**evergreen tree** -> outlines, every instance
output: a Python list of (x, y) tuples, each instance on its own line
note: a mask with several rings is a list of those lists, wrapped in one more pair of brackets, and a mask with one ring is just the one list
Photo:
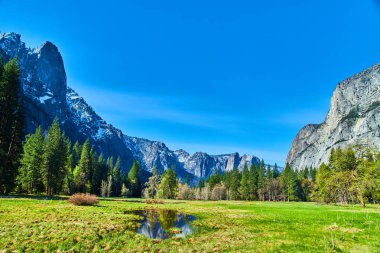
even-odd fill
[(204, 179), (200, 179), (198, 184), (198, 188), (203, 188), (205, 186), (205, 182)]
[(312, 167), (310, 167), (310, 173), (309, 171), (311, 181), (314, 182), (316, 181), (317, 169)]
[(112, 174), (112, 171), (114, 167), (114, 161), (113, 156), (112, 156), (107, 159), (108, 174)]
[(240, 187), (240, 182), (241, 182), (239, 170), (236, 167), (231, 174), (230, 191), (230, 196), (232, 200), (236, 200), (240, 199), (240, 195), (241, 196), (239, 191)]
[(221, 180), (220, 176), (217, 170), (215, 169), (214, 168), (214, 172), (206, 181), (206, 182), (210, 188), (210, 191), (212, 191), (212, 190), (216, 184), (219, 184)]
[(140, 178), (141, 168), (140, 161), (135, 161), (137, 162), (134, 162), (132, 167), (128, 174), (128, 180), (130, 184), (130, 189), (132, 198), (133, 197), (141, 197), (141, 183)]
[(265, 165), (264, 160), (261, 160), (261, 162), (258, 171), (258, 194), (260, 199), (263, 199), (262, 192), (263, 194), (263, 189), (265, 182)]
[(62, 188), (67, 170), (66, 166), (68, 154), (67, 152), (68, 150), (67, 146), (66, 138), (64, 134), (59, 127), (59, 123), (57, 118), (55, 118), (52, 125), (49, 129), (46, 139), (44, 147), (44, 160), (42, 168), (42, 173), (45, 190), (46, 194), (50, 195), (58, 193), (62, 190)]
[(244, 200), (249, 200), (250, 195), (249, 192), (250, 192), (249, 185), (249, 172), (248, 167), (246, 162), (245, 164), (242, 171), (241, 188), (241, 198)]
[(273, 178), (275, 179), (279, 177), (280, 175), (280, 171), (279, 171), (277, 163), (275, 163), (273, 170)]
[(35, 133), (27, 136), (23, 149), (23, 153), (21, 159), (21, 165), (18, 177), (18, 181), (20, 184), (22, 190), (28, 193), (38, 193), (43, 191), (43, 182), (41, 172), (41, 164), (43, 164), (44, 142), (44, 135), (41, 125), (36, 129)]
[(120, 196), (121, 192), (122, 183), (121, 172), (121, 162), (120, 157), (118, 157), (114, 167), (113, 170), (113, 180), (114, 178), (113, 190), (114, 196)]
[(90, 176), (91, 164), (91, 147), (89, 139), (87, 139), (83, 145), (81, 152), (81, 156), (74, 177), (75, 175), (75, 181), (77, 186), (77, 190), (80, 192), (89, 192), (91, 188), (91, 184), (89, 180)]
[(100, 154), (97, 161), (99, 173), (99, 177), (102, 181), (103, 180), (107, 179), (107, 166), (106, 161), (103, 155), (104, 154)]
[(274, 176), (273, 177), (273, 173), (270, 166), (269, 165), (267, 166), (266, 177), (268, 181), (272, 180)]
[(306, 167), (303, 173), (303, 177), (306, 179), (310, 179), (311, 178), (310, 175), (310, 171), (308, 167)]
[(284, 188), (287, 201), (294, 200), (295, 192), (296, 178), (294, 173), (292, 169), (288, 163), (287, 163), (284, 170), (282, 174), (282, 181)]
[[(91, 177), (91, 185), (92, 187), (91, 192), (98, 195), (100, 192), (101, 186), (102, 174), (101, 169), (102, 171), (102, 166), (100, 162), (99, 162), (99, 158), (97, 154), (94, 149), (93, 147), (90, 152), (91, 160), (91, 166), (92, 164), (91, 172), (92, 170)], [(102, 158), (100, 159), (101, 161), (102, 159)]]
[(19, 161), (20, 155), (22, 152), (23, 124), (23, 117), (22, 108), (23, 110), (22, 98), (20, 90), (20, 80), (19, 82), (20, 70), (19, 65), (16, 59), (11, 60), (4, 66), (0, 58), (0, 193), (8, 194), (15, 187), (15, 180), (18, 173)]
[(258, 172), (258, 189), (262, 189), (264, 184), (265, 176), (265, 165), (264, 160), (261, 160), (261, 161)]
[(231, 186), (232, 172), (234, 171), (227, 171), (225, 175), (224, 181), (224, 185), (226, 188), (227, 194), (227, 198), (228, 200), (231, 199)]
[(250, 200), (255, 200), (257, 197), (257, 191), (258, 183), (257, 185), (258, 174), (258, 170), (256, 170), (255, 165), (252, 163), (250, 167), (249, 174), (249, 188)]
[(75, 168), (79, 163), (81, 156), (81, 152), (82, 148), (78, 141), (76, 141), (72, 149), (72, 154), (73, 160), (72, 158), (71, 168)]
[(176, 198), (178, 190), (178, 179), (175, 171), (174, 170), (169, 168), (168, 170), (167, 170), (163, 173), (160, 185), (158, 194), (160, 198), (168, 199), (172, 199)]

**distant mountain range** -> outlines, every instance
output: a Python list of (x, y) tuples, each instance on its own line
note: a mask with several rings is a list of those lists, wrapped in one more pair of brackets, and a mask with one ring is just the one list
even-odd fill
[(355, 144), (360, 144), (371, 148), (380, 149), (380, 64), (377, 64), (339, 83), (334, 92), (331, 101), (331, 106), (324, 122), (320, 124), (311, 124), (302, 128), (294, 140), (286, 161), (293, 167), (299, 169), (309, 166), (318, 167), (323, 163), (328, 161), (332, 148), (345, 148)]
[(52, 42), (46, 42), (38, 48), (32, 48), (26, 47), (19, 34), (11, 33), (0, 34), (0, 55), (5, 62), (12, 58), (17, 57), (21, 68), (21, 81), (24, 100), (26, 127), (26, 133), (32, 133), (41, 124), (46, 130), (56, 116), (59, 119), (61, 126), (72, 141), (78, 141), (82, 143), (88, 138), (98, 151), (107, 156), (120, 156), (123, 169), (129, 170), (134, 160), (140, 160), (145, 171), (151, 172), (156, 165), (161, 173), (170, 167), (174, 167), (181, 178), (191, 175), (195, 179), (206, 178), (216, 169), (221, 172), (229, 171), (236, 167), (240, 169), (247, 163), (249, 167), (252, 163), (259, 164), (259, 159), (252, 155), (240, 155), (236, 153), (221, 155), (210, 155), (200, 152), (190, 154), (183, 150), (172, 151), (163, 143), (125, 135), (122, 131), (109, 124), (98, 115), (75, 90), (67, 86), (66, 74), (62, 57), (57, 47)]

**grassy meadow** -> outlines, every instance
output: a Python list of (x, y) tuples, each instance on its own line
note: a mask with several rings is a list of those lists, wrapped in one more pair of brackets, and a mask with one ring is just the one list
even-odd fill
[[(0, 202), (0, 252), (380, 252), (380, 205), (370, 205), (365, 208), (354, 206), (339, 206), (305, 203), (222, 201), (218, 202), (186, 201), (167, 201), (163, 204), (146, 204), (138, 199), (102, 199), (97, 206), (73, 206), (65, 200), (56, 200), (17, 198), (2, 198)], [(154, 207), (178, 210), (199, 217), (193, 223), (197, 228), (197, 232), (183, 239), (175, 238), (164, 240), (153, 240), (135, 233), (139, 217), (129, 214), (131, 210)]]

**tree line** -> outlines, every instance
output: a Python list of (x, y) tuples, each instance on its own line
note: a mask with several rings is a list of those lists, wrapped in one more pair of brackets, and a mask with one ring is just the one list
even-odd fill
[(251, 164), (249, 168), (246, 163), (241, 171), (237, 168), (228, 172), (220, 173), (216, 170), (207, 180), (200, 180), (196, 187), (191, 187), (186, 183), (180, 183), (178, 189), (178, 198), (183, 199), (214, 200), (221, 200), (274, 201), (309, 201), (311, 192), (315, 184), (317, 170), (313, 168), (306, 168), (300, 171), (294, 170), (288, 165), (281, 172), (277, 165), (272, 166), (266, 165), (262, 160), (260, 164)]
[(269, 166), (265, 167), (264, 162), (259, 165), (252, 164), (249, 169), (246, 164), (241, 172), (236, 168), (230, 172), (224, 173), (218, 173), (216, 170), (206, 181), (200, 180), (196, 187), (191, 187), (186, 183), (179, 183), (178, 188), (177, 198), (182, 199), (211, 200), (248, 200), (271, 201), (315, 201), (329, 203), (359, 204), (364, 206), (368, 203), (380, 203), (380, 153), (369, 148), (360, 145), (356, 145), (345, 149), (332, 149), (328, 163), (324, 163), (317, 169), (312, 167), (299, 170), (293, 170), (288, 163), (282, 172), (279, 171), (276, 165), (272, 168)]
[(98, 155), (88, 138), (82, 145), (77, 141), (72, 145), (69, 139), (60, 128), (58, 119), (56, 118), (45, 135), (44, 131), (41, 126), (36, 129), (35, 133), (27, 135), (23, 147), (23, 151), (21, 155), (19, 172), (16, 178), (16, 191), (32, 194), (44, 193), (50, 195), (62, 193), (68, 195), (78, 192), (90, 193), (98, 195), (109, 196), (126, 196), (141, 197), (141, 191), (140, 174), (141, 170), (139, 161), (134, 163), (128, 174), (121, 168), (121, 161), (119, 156), (115, 162), (113, 157), (106, 158), (101, 154)]

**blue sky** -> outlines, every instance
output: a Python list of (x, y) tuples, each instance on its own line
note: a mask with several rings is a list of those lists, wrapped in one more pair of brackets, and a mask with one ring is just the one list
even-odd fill
[(69, 85), (79, 92), (103, 118), (129, 135), (163, 141), (172, 149), (184, 148), (190, 152), (203, 151), (213, 154), (236, 152), (250, 153), (264, 158), (266, 162), (283, 164), (293, 139), (300, 128), (306, 124), (322, 122), (329, 108), (330, 98), (335, 87), (338, 82), (380, 61), (380, 2), (374, 0), (316, 1), (309, 0), (269, 1), (164, 1), (26, 1), (0, 0), (0, 31), (5, 32), (13, 31), (22, 34), (22, 39), (33, 48), (49, 39), (59, 47), (64, 59)]

